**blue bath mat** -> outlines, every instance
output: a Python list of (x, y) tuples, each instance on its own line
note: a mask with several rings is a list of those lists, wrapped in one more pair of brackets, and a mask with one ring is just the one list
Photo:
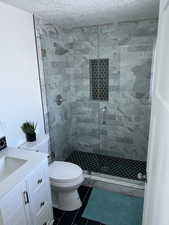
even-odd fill
[(143, 198), (136, 197), (132, 197), (125, 195), (107, 191), (94, 188), (93, 189), (87, 205), (84, 212), (82, 216), (85, 218), (109, 225), (140, 225), (142, 224), (143, 204)]

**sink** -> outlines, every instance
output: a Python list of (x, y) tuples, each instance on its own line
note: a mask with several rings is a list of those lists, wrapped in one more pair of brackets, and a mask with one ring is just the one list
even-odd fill
[(14, 172), (23, 165), (26, 161), (26, 160), (19, 159), (11, 157), (6, 157), (8, 156), (1, 158), (0, 159), (0, 182), (6, 178)]

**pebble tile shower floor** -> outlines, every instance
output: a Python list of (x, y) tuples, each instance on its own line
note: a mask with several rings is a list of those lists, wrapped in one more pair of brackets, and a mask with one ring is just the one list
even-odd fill
[(81, 186), (79, 189), (79, 194), (82, 201), (82, 206), (80, 209), (70, 212), (66, 212), (55, 208), (53, 209), (54, 215), (54, 221), (53, 225), (105, 225), (100, 223), (86, 219), (81, 216), (86, 206), (92, 190), (92, 188), (84, 186)]
[(146, 162), (133, 160), (108, 156), (101, 155), (94, 153), (90, 153), (77, 151), (73, 151), (67, 159), (68, 160), (65, 161), (74, 163), (78, 165), (84, 170), (92, 172), (96, 172), (109, 175), (125, 178), (134, 180), (138, 180), (137, 175), (141, 172), (142, 174), (146, 174)]

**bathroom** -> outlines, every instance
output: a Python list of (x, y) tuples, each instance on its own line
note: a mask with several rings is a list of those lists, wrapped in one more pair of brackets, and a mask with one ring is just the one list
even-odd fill
[[(156, 225), (157, 207), (159, 201), (159, 207), (165, 205), (165, 198), (157, 196), (158, 191), (167, 191), (167, 183), (161, 188), (160, 182), (163, 166), (167, 169), (167, 162), (169, 158), (165, 151), (167, 148), (167, 112), (158, 110), (162, 107), (167, 108), (168, 91), (167, 86), (167, 55), (169, 51), (166, 45), (168, 38), (166, 30), (169, 11), (169, 0), (149, 0), (141, 2), (137, 0), (109, 1), (79, 2), (67, 1), (60, 2), (52, 1), (23, 2), (19, 0), (2, 0), (0, 7), (2, 18), (0, 24), (3, 29), (0, 46), (1, 50), (0, 59), (2, 63), (0, 74), (6, 74), (2, 78), (3, 85), (0, 93), (2, 109), (0, 113), (0, 153), (1, 166), (0, 171), (0, 180), (2, 187), (0, 198), (0, 225), (11, 225), (19, 210), (8, 218), (6, 216), (7, 209), (5, 195), (9, 198), (8, 189), (17, 177), (17, 173), (22, 177), (24, 184), (20, 188), (24, 194), (25, 205), (22, 220), (15, 220), (14, 225), (84, 225)], [(25, 140), (23, 125), (31, 122), (36, 132), (34, 141)], [(161, 212), (157, 221), (164, 221), (160, 225), (166, 224), (168, 217)], [(34, 183), (35, 175), (40, 176), (37, 180), (40, 190)], [(165, 80), (161, 74), (166, 74)], [(37, 209), (40, 201), (40, 210)], [(159, 16), (159, 3), (161, 8)]]

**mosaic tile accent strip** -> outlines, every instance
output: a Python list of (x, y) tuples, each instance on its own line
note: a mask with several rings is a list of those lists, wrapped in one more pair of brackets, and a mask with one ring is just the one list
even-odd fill
[(89, 61), (90, 67), (90, 81), (91, 99), (96, 100), (101, 100), (108, 101), (109, 85), (109, 59), (92, 59)]
[(108, 156), (101, 155), (94, 153), (90, 153), (77, 151), (73, 151), (66, 161), (74, 163), (78, 165), (84, 170), (101, 173), (114, 176), (130, 179), (134, 180), (138, 180), (137, 175), (139, 173), (146, 174), (146, 162), (142, 161), (133, 160)]

